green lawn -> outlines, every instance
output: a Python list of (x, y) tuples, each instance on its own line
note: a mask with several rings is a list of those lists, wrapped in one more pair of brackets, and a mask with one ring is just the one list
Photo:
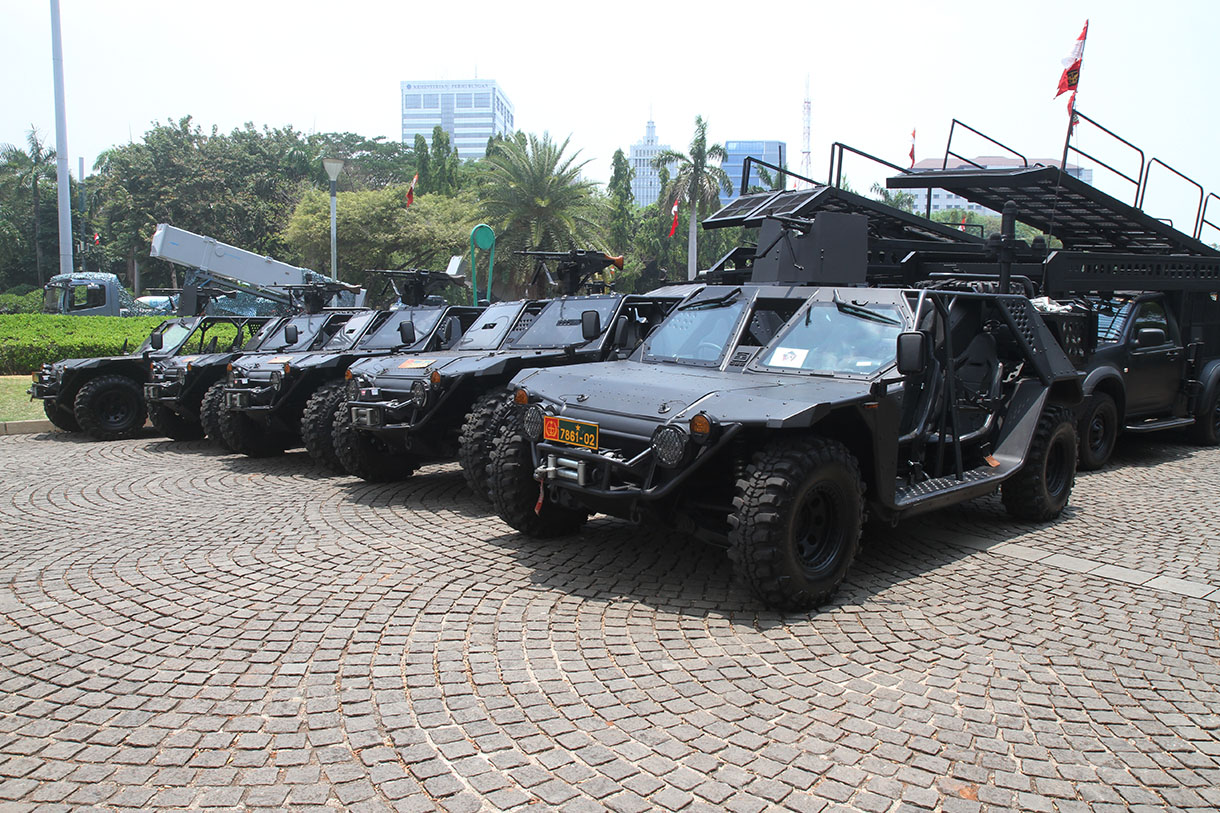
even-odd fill
[(0, 376), (0, 422), (37, 419), (45, 419), (42, 402), (36, 400), (31, 402), (26, 391), (31, 383), (31, 375), (11, 375), (9, 376)]

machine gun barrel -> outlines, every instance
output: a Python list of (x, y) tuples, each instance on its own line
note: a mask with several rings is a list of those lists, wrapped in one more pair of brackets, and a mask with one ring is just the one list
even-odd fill
[(622, 271), (624, 260), (623, 256), (613, 256), (603, 252), (592, 250), (574, 249), (567, 251), (519, 250), (514, 253), (519, 255), (536, 257), (545, 260), (553, 260), (561, 267), (577, 267), (583, 269), (599, 270), (612, 266)]

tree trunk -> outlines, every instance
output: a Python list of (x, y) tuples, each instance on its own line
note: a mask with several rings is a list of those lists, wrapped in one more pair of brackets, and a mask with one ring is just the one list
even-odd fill
[(32, 191), (34, 218), (34, 236), (36, 263), (37, 286), (42, 287), (44, 283), (41, 238), (41, 215), (38, 180), (36, 173), (33, 178)]
[(690, 210), (688, 230), (688, 280), (695, 280), (698, 271), (697, 264), (697, 204), (693, 199), (690, 206)]

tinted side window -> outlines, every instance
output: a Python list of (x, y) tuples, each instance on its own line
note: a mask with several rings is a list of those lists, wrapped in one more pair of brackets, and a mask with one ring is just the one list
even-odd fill
[(1138, 337), (1140, 330), (1148, 328), (1162, 329), (1168, 341), (1174, 338), (1171, 332), (1168, 318), (1162, 303), (1154, 301), (1141, 303), (1133, 324), (1133, 337)]

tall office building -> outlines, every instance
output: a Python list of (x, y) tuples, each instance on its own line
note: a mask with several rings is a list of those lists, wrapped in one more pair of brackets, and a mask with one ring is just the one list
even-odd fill
[(449, 134), (451, 146), (457, 147), (459, 157), (465, 160), (482, 157), (485, 153), (488, 139), (495, 134), (511, 134), (514, 130), (513, 105), (494, 80), (458, 80), (454, 81), (403, 81), (400, 85), (402, 112), (402, 143), (413, 146), (416, 134), (423, 135), (430, 145), (434, 127), (439, 125)]
[[(732, 195), (720, 194), (721, 204), (725, 205), (740, 196), (742, 192), (740, 188), (742, 169), (746, 157), (750, 156), (776, 166), (786, 166), (786, 142), (771, 140), (725, 141), (726, 158), (721, 167), (726, 172), (733, 187)], [(757, 168), (752, 165), (749, 186), (764, 186), (757, 173)], [(768, 170), (774, 180), (780, 180), (776, 171)], [(791, 180), (784, 179), (786, 188), (791, 186)]]
[(652, 161), (659, 153), (670, 149), (669, 145), (662, 145), (657, 143), (655, 123), (650, 119), (647, 123), (644, 138), (629, 147), (629, 165), (635, 172), (632, 183), (632, 191), (635, 203), (641, 206), (646, 206), (655, 202), (662, 192), (658, 170), (653, 168)]

